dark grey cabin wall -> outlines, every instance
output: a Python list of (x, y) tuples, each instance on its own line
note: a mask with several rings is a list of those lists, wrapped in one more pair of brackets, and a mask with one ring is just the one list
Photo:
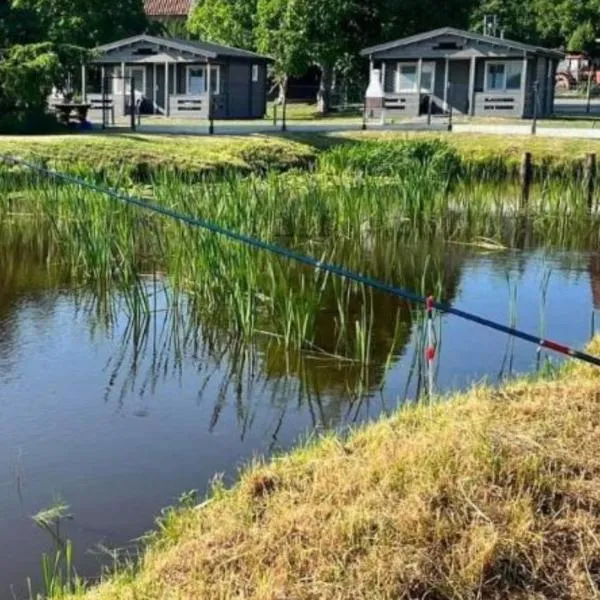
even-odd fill
[(265, 64), (259, 64), (258, 69), (258, 82), (252, 82), (250, 73), (251, 98), (250, 107), (250, 116), (254, 118), (263, 118), (266, 113), (266, 86), (267, 70)]
[(475, 83), (475, 92), (483, 92), (485, 83), (485, 71), (486, 67), (484, 58), (476, 60)]
[(248, 116), (249, 107), (248, 103), (251, 72), (251, 65), (248, 63), (231, 61), (229, 65), (228, 95), (227, 110), (229, 118), (244, 118)]
[(154, 113), (153, 100), (154, 76), (152, 65), (148, 65), (145, 67), (146, 75), (145, 98), (146, 100), (144, 104), (143, 109), (145, 112)]
[(527, 66), (527, 77), (525, 83), (525, 98), (523, 116), (525, 118), (531, 118), (533, 114), (533, 95), (531, 92), (537, 71), (537, 60), (535, 59), (528, 59)]
[(470, 60), (452, 60), (449, 64), (449, 82), (451, 85), (448, 94), (448, 101), (451, 105), (453, 110), (461, 114), (467, 114), (469, 107), (469, 84)]
[(432, 112), (440, 113), (443, 109), (444, 86), (445, 74), (445, 59), (435, 59), (435, 71), (434, 92), (432, 100)]

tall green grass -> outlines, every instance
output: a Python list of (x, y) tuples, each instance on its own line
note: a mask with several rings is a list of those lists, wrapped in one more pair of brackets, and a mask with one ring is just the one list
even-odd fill
[[(577, 182), (541, 182), (534, 190), (526, 213), (519, 209), (518, 188), (508, 183), (479, 183), (464, 179), (456, 153), (443, 143), (422, 140), (403, 144), (380, 143), (340, 146), (321, 158), (314, 172), (223, 178), (200, 184), (166, 171), (155, 177), (151, 187), (133, 186), (129, 190), (182, 213), (215, 222), (230, 229), (293, 248), (361, 272), (370, 273), (411, 289), (419, 289), (427, 253), (441, 240), (470, 244), (483, 236), (510, 248), (554, 240), (559, 246), (600, 245), (598, 219), (589, 215), (582, 188)], [(268, 335), (286, 348), (299, 348), (369, 365), (377, 352), (377, 310), (383, 303), (362, 287), (180, 223), (115, 201), (102, 193), (31, 172), (0, 168), (0, 217), (7, 231), (27, 230), (51, 262), (57, 262), (72, 281), (79, 281), (94, 289), (98, 298), (106, 298), (114, 288), (124, 295), (129, 313), (138, 318), (151, 311), (145, 275), (159, 271), (167, 274), (166, 294), (186, 293), (204, 320), (240, 339)], [(391, 299), (385, 326), (388, 331), (400, 331), (399, 322), (406, 319), (406, 309), (397, 299)], [(427, 287), (430, 291), (442, 280), (451, 300), (454, 270), (444, 261)], [(410, 244), (423, 248), (406, 274), (407, 262), (395, 260), (395, 253)], [(383, 355), (402, 345), (397, 338), (384, 345)], [(372, 260), (379, 262), (382, 270), (374, 270)]]

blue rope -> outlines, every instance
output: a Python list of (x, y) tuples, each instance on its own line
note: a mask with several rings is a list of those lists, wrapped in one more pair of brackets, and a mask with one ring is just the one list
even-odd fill
[[(30, 162), (10, 156), (3, 155), (1, 161), (14, 165), (21, 165), (35, 171), (106, 195), (112, 199), (163, 215), (195, 227), (203, 229), (242, 243), (344, 278), (409, 301), (415, 304), (427, 305), (429, 299), (418, 294), (351, 271), (341, 266), (321, 261), (313, 257), (228, 229), (210, 221), (184, 214), (157, 204), (147, 202), (137, 197), (106, 187), (102, 187), (83, 179), (45, 168)], [(523, 331), (502, 324), (466, 311), (455, 308), (448, 304), (430, 299), (430, 304), (439, 311), (450, 314), (537, 345), (600, 367), (600, 358), (547, 339), (543, 339)]]

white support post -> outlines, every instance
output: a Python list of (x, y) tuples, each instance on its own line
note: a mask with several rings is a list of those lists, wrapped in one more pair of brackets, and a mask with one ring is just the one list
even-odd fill
[(381, 65), (381, 81), (382, 87), (384, 94), (386, 91), (386, 62), (382, 60)]
[(81, 71), (81, 92), (82, 102), (86, 103), (86, 68), (85, 64), (82, 64)]
[(164, 94), (164, 103), (165, 101), (164, 112), (165, 116), (169, 116), (170, 113), (169, 108), (169, 62), (165, 60), (165, 71)]
[(469, 108), (469, 115), (474, 117), (475, 111), (475, 88), (476, 66), (476, 57), (472, 56), (470, 61), (469, 82), (468, 94)]
[(207, 116), (210, 121), (212, 117), (212, 103), (211, 105), (212, 97), (212, 72), (211, 63), (208, 61), (206, 65), (207, 74), (206, 78), (207, 92)]
[(443, 107), (445, 113), (448, 109), (448, 94), (449, 72), (449, 58), (447, 57), (445, 58), (444, 79)]
[(125, 62), (121, 62), (121, 80), (122, 102), (122, 115), (125, 116), (127, 111), (126, 110), (126, 82), (125, 78), (126, 70)]
[[(524, 54), (522, 66), (521, 85), (522, 104), (521, 113), (521, 118), (525, 117), (525, 113), (527, 104), (527, 93), (528, 95), (527, 87), (528, 83), (527, 81), (528, 59)], [(532, 93), (532, 102), (535, 100)]]
[(152, 107), (153, 114), (155, 114), (157, 110), (157, 64), (153, 62), (153, 99), (152, 97), (153, 105), (153, 109)]

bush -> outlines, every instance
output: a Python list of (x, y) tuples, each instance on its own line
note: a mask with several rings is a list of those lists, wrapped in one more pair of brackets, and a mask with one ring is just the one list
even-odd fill
[(43, 112), (38, 112), (30, 114), (22, 112), (17, 113), (10, 113), (0, 116), (0, 134), (9, 135), (21, 135), (57, 133), (65, 133), (68, 129), (59, 123), (54, 115)]
[(460, 171), (461, 161), (457, 151), (442, 140), (436, 139), (421, 140), (413, 139), (401, 139), (397, 140), (376, 140), (341, 145), (323, 153), (319, 158), (318, 165), (320, 169), (336, 171), (347, 170), (370, 175), (390, 176), (399, 175), (405, 175), (417, 169), (422, 169), (445, 180), (454, 179)]

